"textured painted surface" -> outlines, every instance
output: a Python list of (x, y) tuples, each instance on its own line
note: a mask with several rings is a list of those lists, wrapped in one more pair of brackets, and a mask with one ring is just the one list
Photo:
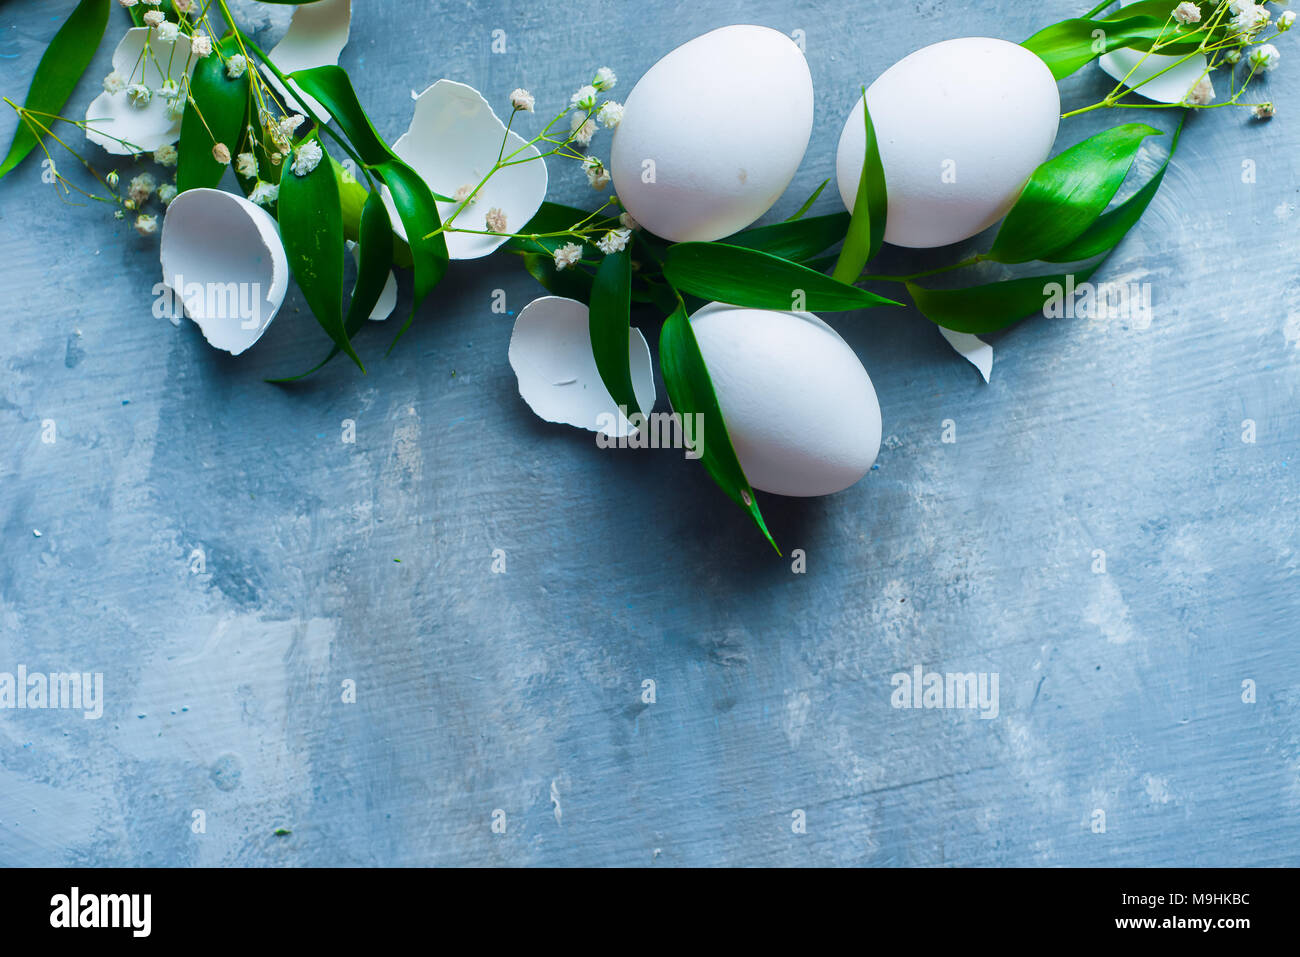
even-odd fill
[[(360, 341), (370, 376), (340, 363), (293, 391), (262, 382), (311, 365), (326, 347), (297, 290), (262, 342), (239, 360), (209, 350), (195, 329), (151, 316), (156, 248), (99, 208), (63, 207), (30, 162), (0, 186), (0, 254), (5, 276), (0, 371), (0, 669), (103, 671), (107, 704), (100, 722), (66, 712), (0, 711), (0, 864), (1300, 864), (1300, 534), (1300, 269), (1297, 265), (1300, 49), (1282, 41), (1284, 64), (1268, 81), (1280, 115), (1262, 126), (1229, 109), (1194, 117), (1158, 198), (1098, 278), (1152, 283), (1151, 321), (1032, 320), (992, 338), (998, 354), (989, 386), (913, 310), (828, 316), (859, 353), (878, 388), (887, 435), (877, 470), (845, 494), (814, 501), (762, 499), (776, 539), (807, 554), (807, 574), (776, 558), (697, 466), (670, 452), (598, 450), (589, 436), (536, 420), (518, 398), (505, 356), (512, 319), (490, 311), (497, 287), (515, 312), (540, 291), (511, 258), (458, 264), (391, 359), (382, 328)], [(395, 138), (409, 122), (410, 94), (443, 75), (474, 84), (497, 103), (522, 84), (547, 108), (606, 62), (630, 84), (674, 44), (739, 18), (805, 34), (818, 100), (811, 148), (779, 215), (832, 173), (836, 141), (857, 87), (913, 48), (956, 35), (1022, 37), (1086, 4), (905, 4), (667, 3), (432, 3), (362, 1), (344, 59), (381, 133)], [(892, 709), (890, 676), (915, 667), (1000, 675), (1000, 715)], [(21, 96), (43, 45), (72, 0), (0, 8), (0, 87)], [(1094, 66), (1063, 84), (1067, 104), (1091, 102), (1109, 88)], [(553, 198), (590, 201), (581, 173), (552, 166)], [(921, 270), (941, 257), (891, 251), (880, 271)], [(1118, 119), (1094, 114), (1063, 126), (1062, 145)], [(507, 54), (490, 53), (490, 30), (506, 30)], [(83, 111), (97, 84), (84, 82), (70, 108)], [(356, 681), (357, 703), (340, 703), (343, 680)], [(1258, 703), (1242, 703), (1243, 680), (1257, 681)], [(791, 833), (793, 810), (806, 811), (807, 834)], [(491, 574), (493, 549), (505, 550), (506, 574)], [(191, 833), (193, 810), (206, 811), (207, 833)], [(506, 834), (490, 830), (493, 809), (506, 812)], [(656, 704), (641, 703), (643, 680), (656, 682)], [(343, 420), (356, 422), (356, 444), (341, 442)], [(107, 42), (91, 77), (108, 72)]]

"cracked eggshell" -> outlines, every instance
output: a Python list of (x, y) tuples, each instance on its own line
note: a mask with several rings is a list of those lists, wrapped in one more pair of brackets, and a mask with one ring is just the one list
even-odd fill
[[(442, 78), (418, 96), (409, 130), (395, 141), (392, 150), (412, 167), (435, 193), (451, 197), (463, 186), (475, 187), (496, 163), (507, 128), (480, 93), (468, 85)], [(507, 230), (518, 231), (535, 215), (546, 195), (549, 174), (536, 146), (528, 146), (517, 158), (535, 157), (530, 161), (498, 170), (478, 193), (472, 205), (458, 215), (454, 224), (467, 229), (486, 230), (485, 215), (494, 206), (505, 212)], [(471, 259), (486, 256), (501, 246), (508, 238), (447, 231), (445, 237), (450, 259)], [(382, 190), (397, 234), (406, 240), (405, 231), (386, 186)], [(507, 154), (527, 145), (523, 138), (511, 130), (505, 150)], [(436, 203), (443, 221), (461, 205), (455, 201)]]
[[(194, 69), (189, 37), (181, 32), (173, 42), (160, 42), (156, 36), (149, 38), (151, 28), (137, 27), (127, 30), (112, 57), (113, 70), (129, 83), (142, 83), (155, 92), (145, 107), (134, 106), (124, 91), (116, 93), (102, 92), (91, 102), (86, 115), (86, 139), (112, 154), (125, 155), (154, 150), (177, 141), (180, 137), (182, 114), (171, 115), (168, 101), (156, 92), (168, 78), (179, 85)], [(143, 56), (147, 38), (149, 49), (148, 57)]]
[[(889, 200), (884, 241), (906, 248), (942, 247), (970, 237), (993, 225), (1008, 212), (1036, 167), (1050, 155), (1058, 127), (1060, 107), (1057, 85), (1048, 67), (1038, 56), (1016, 44), (994, 38), (970, 37), (940, 42), (915, 51), (886, 70), (866, 91), (879, 146)], [(846, 208), (853, 209), (865, 151), (865, 126), (860, 93), (843, 128), (837, 152), (837, 183)]]
[(768, 211), (789, 185), (806, 151), (813, 122), (813, 85), (808, 65), (798, 46), (786, 34), (760, 25), (732, 25), (711, 31), (676, 48), (652, 66), (630, 92), (613, 139), (610, 170), (617, 197), (636, 221), (653, 233), (671, 241), (713, 241), (746, 228)]
[(185, 305), (185, 310), (212, 346), (237, 355), (248, 349), (262, 336), (282, 304), (288, 287), (289, 273), (287, 258), (275, 222), (265, 210), (237, 195), (217, 189), (197, 188), (180, 193), (168, 207), (162, 227), (160, 257), (164, 281)]
[[(600, 432), (612, 437), (626, 436), (635, 431), (619, 413), (618, 405), (606, 389), (597, 370), (589, 338), (589, 308), (577, 300), (545, 295), (529, 303), (520, 313), (514, 325), (508, 352), (509, 361), (517, 376), (520, 395), (537, 415), (545, 420)], [(649, 348), (641, 332), (633, 326), (629, 340), (629, 355), (634, 391), (641, 409), (648, 411), (655, 402), (655, 388)], [(613, 415), (614, 422), (601, 427), (597, 421), (604, 412)]]
[(881, 412), (872, 382), (853, 350), (832, 328), (812, 313), (747, 309), (714, 302), (693, 313), (690, 320), (709, 373), (738, 458), (752, 487), (776, 494), (801, 497), (827, 495), (846, 489), (863, 477), (877, 458), (881, 437)]
[[(1179, 64), (1181, 57), (1164, 54), (1149, 54), (1131, 48), (1119, 48), (1100, 57), (1099, 65), (1104, 72), (1131, 89), (1142, 83), (1134, 92), (1150, 100), (1165, 103), (1181, 103), (1206, 70), (1207, 58), (1198, 52)], [(1121, 9), (1136, 0), (1121, 0)]]
[[(314, 3), (302, 4), (295, 8), (288, 30), (280, 41), (270, 52), (269, 56), (283, 74), (326, 65), (336, 65), (350, 35), (351, 0), (318, 0)], [(290, 80), (293, 90), (288, 90), (271, 71), (263, 66), (262, 73), (269, 84), (283, 97), (287, 108), (301, 112), (303, 102), (327, 123), (331, 120), (330, 115), (318, 101), (304, 93)]]

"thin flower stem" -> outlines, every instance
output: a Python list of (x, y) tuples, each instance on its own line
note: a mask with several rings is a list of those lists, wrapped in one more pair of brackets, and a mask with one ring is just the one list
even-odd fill
[(961, 261), (908, 275), (902, 276), (874, 275), (862, 275), (858, 277), (857, 282), (871, 281), (903, 283), (913, 280), (950, 271), (979, 263), (986, 260), (985, 254), (977, 254)]

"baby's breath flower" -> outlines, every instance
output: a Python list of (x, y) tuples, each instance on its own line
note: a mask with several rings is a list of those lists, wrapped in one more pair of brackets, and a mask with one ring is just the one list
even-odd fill
[(139, 204), (134, 200), (129, 198), (122, 203), (124, 209), (132, 211), (136, 210)]
[(1247, 36), (1251, 36), (1261, 32), (1271, 19), (1271, 13), (1261, 5), (1251, 0), (1233, 0), (1229, 7), (1235, 15), (1230, 24), (1230, 28), (1233, 33)]
[(264, 182), (259, 180), (249, 195), (249, 199), (256, 204), (268, 207), (278, 199), (278, 185)]
[(1289, 30), (1295, 22), (1296, 14), (1294, 11), (1286, 11), (1279, 15), (1276, 28), (1280, 32), (1285, 32)]
[(596, 90), (607, 91), (613, 88), (617, 82), (617, 77), (614, 71), (608, 67), (601, 67), (596, 72), (593, 84)]
[(1235, 65), (1241, 60), (1241, 51), (1237, 48), (1233, 48), (1226, 51), (1224, 55), (1224, 60), (1230, 65)]
[(574, 243), (569, 243), (556, 249), (554, 255), (554, 262), (557, 270), (562, 270), (579, 262), (582, 255), (582, 245)]
[(587, 85), (582, 87), (571, 96), (571, 105), (585, 111), (589, 111), (594, 109), (598, 93), (597, 87), (591, 85)]
[(533, 95), (523, 88), (516, 88), (510, 95), (510, 102), (513, 109), (518, 111), (533, 112), (535, 104), (535, 99)]
[(619, 221), (622, 226), (630, 230), (636, 230), (640, 228), (640, 224), (632, 217), (630, 213), (625, 212), (619, 215)]
[(213, 49), (212, 40), (209, 34), (205, 33), (195, 33), (191, 38), (191, 51), (196, 58), (205, 58), (211, 54)]
[(106, 182), (110, 189), (114, 189), (119, 185), (120, 177), (118, 171), (112, 169), (106, 176)]
[(162, 0), (142, 0), (145, 5), (157, 7), (161, 5)]
[(597, 242), (597, 246), (603, 254), (609, 255), (623, 250), (626, 246), (631, 234), (631, 230), (627, 228), (621, 228), (609, 232)]
[(173, 145), (165, 144), (153, 152), (153, 158), (156, 163), (165, 167), (172, 167), (177, 165), (178, 159), (178, 151)]
[(583, 166), (587, 176), (589, 184), (593, 189), (604, 190), (610, 183), (610, 175), (600, 159), (593, 156), (587, 156), (583, 161)]
[(130, 201), (134, 203), (137, 208), (145, 203), (153, 193), (157, 185), (154, 177), (148, 173), (142, 173), (131, 180), (128, 187), (128, 194)]
[(148, 87), (143, 84), (136, 83), (129, 85), (126, 89), (126, 95), (133, 106), (142, 109), (148, 105), (152, 99), (153, 93)]
[(231, 155), (229, 149), (226, 144), (218, 142), (212, 147), (212, 155), (214, 160), (223, 165), (228, 165), (231, 161)]
[(504, 211), (497, 207), (493, 207), (486, 212), (485, 221), (487, 230), (494, 233), (505, 233), (507, 230), (507, 217)]
[(174, 119), (182, 116), (185, 110), (187, 99), (185, 96), (178, 95), (169, 99), (167, 105), (167, 112), (168, 116)]
[(170, 204), (175, 198), (178, 193), (177, 187), (169, 183), (165, 183), (158, 187), (157, 194), (159, 201), (165, 206)]
[(116, 209), (113, 214), (115, 219), (119, 220), (123, 220), (125, 217), (125, 212), (121, 209)]
[(236, 159), (235, 164), (236, 172), (241, 176), (247, 178), (253, 178), (257, 176), (258, 172), (258, 166), (255, 154), (250, 152), (239, 153)]
[(291, 169), (294, 174), (301, 177), (310, 174), (319, 164), (323, 156), (323, 151), (319, 143), (314, 140), (309, 140), (300, 144), (294, 152), (294, 157)]
[(135, 220), (134, 227), (141, 236), (153, 236), (157, 231), (157, 217), (151, 214), (141, 214)]
[(283, 154), (277, 151), (270, 154), (271, 165), (278, 166), (283, 162)]
[(230, 57), (227, 63), (227, 76), (232, 79), (237, 79), (241, 77), (245, 74), (247, 67), (247, 61), (243, 54), (236, 53)]
[(616, 128), (622, 120), (624, 109), (623, 105), (615, 101), (610, 100), (603, 104), (595, 117), (601, 124), (607, 128)]
[(171, 42), (175, 41), (179, 33), (179, 28), (178, 24), (173, 22), (164, 20), (155, 27), (158, 40), (162, 42)]
[(1199, 22), (1201, 18), (1200, 10), (1196, 3), (1192, 2), (1181, 2), (1175, 8), (1172, 13), (1173, 18), (1178, 22), (1182, 24), (1189, 24)]
[(124, 8), (130, 9), (138, 4), (139, 0), (118, 0), (119, 4)]
[(194, 8), (195, 0), (173, 0), (173, 5), (178, 13), (188, 14)]
[(155, 10), (146, 12), (143, 16), (143, 22), (147, 27), (155, 28), (165, 21), (165, 16), (161, 11)]
[(1184, 96), (1184, 103), (1188, 105), (1205, 105), (1214, 100), (1216, 95), (1211, 81), (1208, 75), (1203, 75)]
[(471, 198), (471, 195), (474, 191), (474, 184), (466, 183), (457, 188), (452, 197), (455, 202), (464, 203), (469, 199), (469, 205), (473, 205), (477, 198)]
[(285, 116), (280, 119), (278, 123), (279, 128), (286, 138), (291, 137), (305, 120), (305, 115), (294, 113)]
[(1248, 54), (1248, 63), (1258, 72), (1269, 72), (1276, 68), (1280, 60), (1280, 53), (1274, 45), (1265, 43), (1253, 48)]
[(175, 99), (180, 93), (179, 83), (168, 77), (158, 89), (158, 95), (168, 99)]
[(582, 113), (573, 113), (571, 120), (572, 140), (582, 146), (587, 146), (598, 129), (592, 120), (586, 119)]
[(126, 89), (127, 85), (126, 81), (118, 72), (114, 70), (103, 79), (103, 89), (110, 94), (114, 94), (119, 93)]
[(1266, 102), (1254, 106), (1252, 110), (1252, 115), (1255, 119), (1266, 120), (1272, 118), (1275, 112), (1274, 104), (1271, 102)]

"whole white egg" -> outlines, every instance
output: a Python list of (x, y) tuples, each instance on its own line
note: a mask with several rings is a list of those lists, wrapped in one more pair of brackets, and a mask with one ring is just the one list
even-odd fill
[[(884, 171), (888, 201), (885, 241), (904, 247), (939, 247), (967, 239), (992, 225), (1008, 213), (1034, 169), (1049, 156), (1061, 116), (1058, 88), (1049, 68), (1038, 56), (1018, 45), (1000, 39), (973, 37), (944, 41), (919, 49), (887, 69), (866, 91)], [(853, 209), (865, 151), (865, 127), (860, 94), (842, 131), (837, 154), (837, 184), (846, 207)]]
[(752, 487), (786, 496), (819, 496), (841, 491), (857, 482), (875, 462), (881, 439), (881, 415), (876, 393), (867, 372), (846, 342), (817, 316), (802, 312), (779, 312), (712, 303), (692, 314), (690, 321), (712, 381), (735, 451)]
[(650, 68), (629, 93), (613, 140), (610, 170), (616, 194), (633, 218), (650, 231), (670, 241), (713, 241), (747, 227), (765, 213), (786, 190), (807, 148), (813, 120), (813, 91), (810, 70), (799, 47), (785, 34), (757, 25), (734, 25), (716, 29), (679, 46)]

